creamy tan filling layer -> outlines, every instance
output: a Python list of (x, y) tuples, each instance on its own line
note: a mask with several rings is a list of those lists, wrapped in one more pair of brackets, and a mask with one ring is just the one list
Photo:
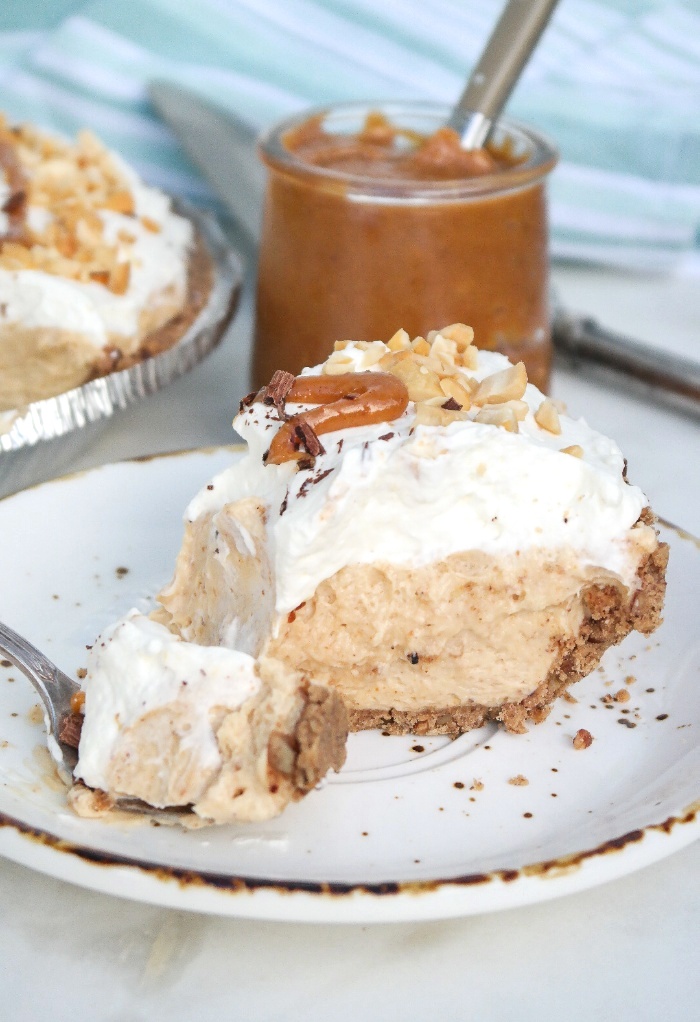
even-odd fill
[[(257, 647), (252, 639), (243, 647), (254, 655), (263, 652), (308, 675), (314, 682), (338, 688), (349, 709), (383, 709), (410, 710), (475, 703), (493, 708), (530, 694), (546, 678), (562, 641), (578, 634), (583, 616), (582, 590), (592, 585), (618, 585), (623, 604), (632, 597), (616, 576), (602, 569), (583, 567), (574, 550), (549, 551), (542, 549), (496, 558), (479, 551), (466, 551), (425, 567), (411, 568), (385, 564), (347, 566), (319, 585), (313, 597), (283, 619), (274, 614), (273, 578), (266, 552), (263, 508), (251, 497), (188, 525), (173, 581), (160, 598), (171, 619), (171, 626), (190, 640), (206, 644), (236, 645), (243, 635), (258, 635)], [(644, 526), (629, 533), (630, 554), (639, 564), (656, 542), (652, 529)]]
[[(56, 328), (42, 327), (28, 328), (18, 323), (0, 325), (0, 410), (14, 409), (35, 401), (51, 397), (81, 385), (96, 374), (100, 374), (109, 368), (109, 361), (103, 366), (105, 360), (103, 349), (97, 349), (88, 337), (80, 332)], [(184, 296), (171, 287), (158, 296), (140, 313), (138, 333), (134, 336), (112, 335), (107, 345), (127, 354), (136, 351), (148, 335), (159, 329), (180, 312), (183, 306)]]
[(6, 324), (0, 330), (0, 411), (21, 407), (33, 401), (48, 398), (82, 384), (90, 376), (93, 366), (102, 353), (83, 334), (51, 328), (27, 328), (17, 324)]
[(552, 665), (558, 641), (577, 634), (583, 617), (581, 590), (589, 584), (616, 582), (608, 572), (583, 570), (571, 551), (554, 557), (539, 551), (518, 557), (496, 559), (480, 552), (458, 553), (435, 565), (413, 570), (384, 564), (348, 566), (320, 585), (313, 597), (295, 612), (293, 621), (283, 621), (278, 635), (267, 643), (265, 651), (297, 666), (319, 682), (337, 687), (350, 709), (393, 709), (410, 711), (430, 707), (454, 707), (471, 702), (491, 707), (522, 699), (540, 685)]
[(257, 636), (270, 634), (274, 613), (275, 585), (267, 551), (264, 507), (255, 497), (240, 500), (216, 513), (203, 515), (187, 525), (172, 581), (157, 597), (166, 612), (163, 621), (189, 641), (205, 645), (224, 645), (258, 656), (263, 645)]

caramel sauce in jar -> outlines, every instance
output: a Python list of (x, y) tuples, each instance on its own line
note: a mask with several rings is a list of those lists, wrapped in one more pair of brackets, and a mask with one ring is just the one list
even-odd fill
[(396, 104), (339, 106), (284, 122), (262, 139), (260, 153), (269, 170), (259, 259), (254, 356), (254, 386), (264, 385), (278, 367), (294, 373), (325, 360), (335, 340), (388, 340), (401, 326), (414, 337), (456, 321), (473, 326), (477, 347), (503, 352), (515, 361), (525, 361), (530, 381), (547, 390), (551, 359), (548, 298), (548, 237), (545, 182), (558, 157), (551, 144), (531, 130), (501, 121), (488, 148), (475, 152), (461, 151), (457, 135), (443, 126), (449, 112), (429, 104)]

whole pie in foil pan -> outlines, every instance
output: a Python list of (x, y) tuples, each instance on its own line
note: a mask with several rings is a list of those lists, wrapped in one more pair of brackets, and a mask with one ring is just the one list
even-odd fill
[(237, 308), (243, 277), (242, 263), (213, 217), (182, 202), (177, 202), (177, 211), (192, 221), (211, 276), (195, 316), (176, 342), (127, 366), (107, 373), (56, 396), (36, 401), (16, 410), (0, 412), (0, 497), (56, 476), (94, 439), (97, 431), (106, 426), (114, 414), (157, 392), (196, 366), (220, 341)]

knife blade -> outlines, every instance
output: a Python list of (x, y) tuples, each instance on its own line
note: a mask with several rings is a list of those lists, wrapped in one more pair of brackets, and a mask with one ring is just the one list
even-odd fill
[(252, 127), (234, 114), (210, 103), (189, 90), (168, 82), (154, 81), (148, 87), (149, 97), (158, 113), (175, 134), (192, 161), (199, 169), (207, 182), (256, 246), (260, 235), (263, 196), (265, 187), (265, 170), (256, 153), (256, 133)]
[[(266, 172), (256, 153), (256, 133), (245, 121), (183, 87), (164, 81), (155, 81), (149, 84), (149, 96), (158, 113), (174, 132), (190, 157), (248, 237), (252, 247), (257, 247), (260, 233)], [(557, 360), (608, 386), (620, 388), (686, 414), (700, 418), (700, 363), (647, 345), (605, 329), (589, 316), (574, 315), (556, 306), (552, 315), (552, 339)]]
[(552, 338), (557, 361), (574, 370), (582, 369), (588, 379), (594, 379), (608, 386), (618, 387), (639, 397), (653, 400), (673, 410), (700, 418), (700, 362), (656, 348), (604, 328), (591, 316), (575, 316), (560, 308), (555, 308), (552, 320)]

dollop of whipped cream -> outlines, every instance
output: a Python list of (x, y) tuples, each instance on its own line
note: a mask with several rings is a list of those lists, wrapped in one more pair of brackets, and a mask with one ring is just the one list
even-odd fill
[(216, 707), (233, 710), (258, 692), (261, 682), (255, 671), (255, 661), (247, 654), (223, 647), (203, 646), (185, 641), (161, 624), (132, 609), (125, 617), (106, 628), (96, 640), (88, 654), (86, 678), (83, 685), (85, 693), (85, 712), (75, 776), (91, 787), (109, 790), (108, 770), (118, 737), (145, 714), (165, 706), (177, 705), (183, 710), (190, 726), (185, 741), (197, 750), (201, 767), (217, 766), (221, 759), (209, 712)]
[[(0, 324), (18, 324), (29, 329), (49, 328), (78, 333), (98, 351), (114, 339), (140, 338), (142, 317), (151, 304), (163, 299), (183, 303), (186, 295), (189, 254), (193, 241), (192, 223), (173, 211), (170, 198), (159, 190), (144, 184), (135, 172), (114, 152), (105, 150), (133, 199), (133, 214), (125, 214), (106, 209), (98, 210), (105, 245), (116, 247), (118, 261), (130, 263), (129, 283), (122, 295), (95, 281), (82, 281), (37, 269), (0, 269)], [(46, 207), (28, 205), (26, 216), (29, 227), (38, 232), (44, 231), (54, 218)], [(0, 170), (0, 206), (11, 196), (7, 181)], [(7, 230), (8, 218), (4, 213), (0, 219), (0, 234)]]
[[(546, 398), (530, 383), (523, 396), (528, 408), (516, 432), (473, 420), (476, 408), (468, 419), (435, 426), (417, 423), (416, 405), (411, 401), (401, 418), (376, 425), (339, 430), (320, 436), (325, 452), (316, 458), (313, 467), (299, 470), (295, 462), (266, 466), (262, 458), (281, 422), (275, 408), (258, 402), (242, 409), (233, 425), (247, 443), (247, 452), (196, 496), (185, 513), (188, 521), (245, 497), (257, 497), (267, 508), (266, 535), (276, 588), (275, 612), (286, 614), (313, 595), (319, 583), (347, 565), (380, 562), (410, 566), (426, 565), (461, 551), (478, 550), (496, 556), (539, 548), (544, 551), (573, 550), (583, 565), (606, 569), (632, 587), (640, 555), (628, 537), (647, 501), (641, 490), (623, 480), (624, 460), (616, 444), (580, 420), (561, 414), (558, 435), (540, 427), (534, 416)], [(343, 351), (355, 372), (378, 371), (377, 358), (390, 350), (381, 341), (370, 345), (348, 344)], [(512, 365), (504, 355), (479, 351), (477, 367), (463, 372), (477, 382)], [(564, 452), (565, 447), (581, 447), (581, 458)], [(291, 415), (305, 409), (287, 402), (286, 411)], [(305, 374), (321, 373), (324, 365), (304, 370)]]

